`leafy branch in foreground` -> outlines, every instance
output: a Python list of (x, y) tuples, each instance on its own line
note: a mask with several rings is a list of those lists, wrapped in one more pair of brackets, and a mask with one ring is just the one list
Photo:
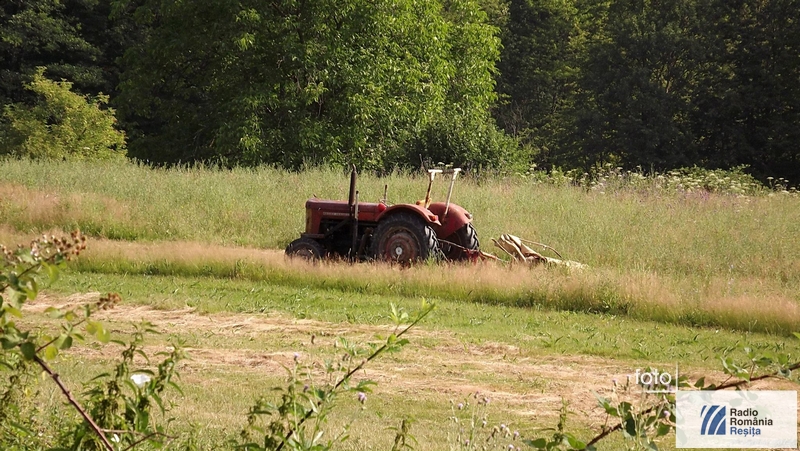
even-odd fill
[[(126, 347), (122, 352), (122, 358), (117, 364), (113, 373), (105, 373), (92, 378), (84, 394), (87, 398), (87, 410), (104, 432), (113, 434), (118, 448), (125, 450), (133, 448), (141, 443), (147, 442), (153, 445), (162, 446), (176, 438), (169, 435), (165, 426), (157, 423), (151, 412), (152, 407), (157, 406), (162, 417), (170, 409), (162, 398), (164, 390), (170, 387), (182, 394), (182, 390), (173, 380), (178, 362), (184, 358), (183, 350), (179, 347), (172, 347), (166, 352), (160, 352), (155, 355), (163, 360), (156, 365), (156, 370), (142, 369), (133, 369), (134, 359), (137, 355), (150, 364), (149, 356), (142, 350), (145, 333), (157, 333), (147, 322), (137, 327), (128, 343), (115, 342)], [(83, 449), (97, 447), (96, 437), (83, 423), (78, 425), (69, 433), (67, 442), (71, 442)]]
[[(0, 278), (0, 370), (10, 370), (8, 383), (0, 387), (0, 448), (21, 450), (38, 449), (101, 451), (128, 451), (145, 444), (161, 449), (195, 449), (191, 438), (182, 445), (166, 430), (168, 406), (161, 397), (169, 386), (181, 391), (174, 381), (177, 363), (184, 357), (178, 346), (159, 354), (163, 360), (153, 369), (133, 369), (136, 359), (141, 358), (150, 366), (150, 362), (143, 348), (145, 333), (158, 333), (147, 324), (137, 327), (128, 342), (112, 340), (110, 332), (99, 322), (91, 318), (94, 312), (112, 308), (121, 301), (119, 295), (111, 293), (95, 302), (69, 309), (47, 308), (44, 312), (60, 323), (56, 333), (49, 333), (47, 324), (27, 328), (24, 305), (37, 298), (41, 284), (56, 281), (60, 267), (84, 250), (86, 239), (76, 231), (68, 240), (44, 237), (14, 251), (1, 248), (3, 256)], [(371, 361), (383, 353), (397, 351), (409, 343), (404, 336), (434, 309), (436, 305), (423, 301), (420, 310), (412, 316), (393, 305), (389, 317), (396, 327), (380, 342), (361, 346), (341, 337), (335, 345), (345, 351), (341, 358), (310, 366), (302, 365), (298, 353), (289, 372), (289, 385), (278, 389), (281, 399), (274, 403), (261, 400), (249, 411), (248, 425), (242, 433), (245, 444), (230, 443), (237, 448), (250, 451), (265, 450), (325, 450), (348, 438), (347, 427), (334, 440), (326, 436), (325, 421), (343, 392), (353, 392), (357, 401), (364, 404), (374, 382), (367, 380), (353, 381), (355, 375)], [(93, 336), (102, 343), (114, 343), (124, 346), (121, 359), (111, 372), (98, 375), (87, 384), (81, 398), (74, 395), (52, 364), (61, 351), (71, 348), (75, 342), (84, 340), (85, 335)], [(69, 405), (81, 418), (76, 421), (66, 416), (59, 419), (61, 433), (57, 437), (45, 426), (31, 427), (19, 418), (32, 418), (20, 401), (36, 379), (32, 376), (34, 368), (40, 368), (57, 386)], [(404, 421), (396, 431), (395, 449), (410, 449), (409, 421)], [(263, 446), (250, 439), (254, 432), (262, 435)], [(268, 417), (267, 428), (260, 428), (258, 419)], [(152, 407), (158, 407), (160, 415), (151, 414)], [(156, 419), (166, 419), (166, 425), (158, 424)]]
[[(245, 443), (237, 447), (247, 451), (260, 451), (289, 449), (294, 451), (303, 450), (330, 450), (335, 443), (348, 439), (347, 428), (335, 438), (326, 438), (323, 426), (328, 415), (337, 404), (339, 395), (345, 392), (355, 393), (358, 402), (365, 403), (374, 381), (362, 380), (353, 384), (353, 377), (371, 361), (386, 352), (398, 351), (409, 342), (403, 336), (435, 308), (435, 304), (423, 300), (420, 309), (412, 316), (392, 304), (390, 318), (396, 327), (380, 344), (372, 343), (365, 347), (352, 343), (344, 338), (339, 338), (335, 346), (345, 351), (340, 358), (319, 364), (305, 365), (301, 363), (300, 354), (295, 354), (293, 367), (287, 368), (289, 375), (287, 386), (275, 388), (281, 395), (276, 403), (262, 398), (249, 410), (247, 426), (241, 431), (241, 438)], [(406, 429), (398, 432), (401, 441), (408, 437), (407, 422)], [(267, 423), (264, 427), (258, 422), (263, 416)], [(314, 380), (321, 372), (322, 379), (319, 383)], [(261, 443), (254, 442), (259, 438)]]
[(141, 349), (143, 331), (137, 331), (117, 367), (114, 377), (104, 374), (93, 379), (93, 385), (86, 393), (89, 401), (83, 406), (51, 365), (61, 351), (69, 349), (75, 341), (83, 341), (85, 332), (104, 344), (111, 340), (110, 332), (99, 322), (90, 318), (94, 312), (111, 308), (122, 300), (113, 292), (92, 303), (71, 309), (47, 308), (44, 312), (61, 323), (58, 332), (52, 333), (19, 325), (17, 319), (25, 319), (23, 307), (25, 303), (35, 300), (42, 284), (55, 281), (62, 266), (86, 249), (86, 238), (76, 231), (68, 238), (43, 237), (13, 251), (1, 245), (0, 279), (0, 370), (10, 370), (10, 375), (0, 398), (0, 445), (17, 450), (17, 445), (39, 449), (43, 447), (50, 448), (39, 433), (33, 431), (24, 424), (20, 401), (29, 388), (30, 375), (37, 366), (54, 382), (69, 404), (80, 416), (81, 420), (57, 440), (62, 449), (125, 451), (145, 441), (158, 446), (169, 438), (163, 427), (155, 425), (149, 412), (153, 401), (164, 414), (166, 410), (160, 395), (167, 386), (177, 387), (172, 381), (176, 364), (183, 355), (177, 348), (166, 354), (155, 372), (146, 369), (135, 372), (144, 379), (132, 381), (130, 367), (136, 354), (148, 359)]
[[(22, 307), (24, 303), (37, 297), (40, 283), (40, 277), (44, 272), (51, 283), (57, 278), (59, 266), (81, 253), (86, 247), (86, 239), (78, 232), (73, 232), (70, 238), (43, 237), (32, 241), (29, 247), (19, 247), (13, 251), (1, 245), (2, 259), (0, 270), (0, 343), (3, 351), (0, 355), (0, 365), (16, 372), (11, 381), (3, 398), (10, 401), (15, 398), (13, 392), (22, 389), (23, 385), (18, 383), (20, 375), (28, 369), (30, 363), (35, 363), (52, 378), (69, 402), (92, 428), (108, 450), (113, 448), (107, 437), (75, 399), (56, 373), (47, 365), (46, 360), (54, 359), (60, 350), (69, 348), (75, 338), (82, 339), (81, 335), (74, 330), (76, 326), (87, 321), (91, 311), (87, 305), (84, 319), (71, 323), (77, 317), (75, 312), (49, 312), (65, 319), (67, 323), (59, 335), (52, 337), (45, 335), (40, 336), (31, 331), (19, 329), (12, 317), (23, 318)], [(102, 338), (106, 335), (103, 327), (93, 323), (93, 330)], [(0, 410), (0, 419), (6, 419), (5, 410), (12, 408), (10, 404), (5, 404)], [(12, 426), (25, 433), (25, 428), (14, 422)]]

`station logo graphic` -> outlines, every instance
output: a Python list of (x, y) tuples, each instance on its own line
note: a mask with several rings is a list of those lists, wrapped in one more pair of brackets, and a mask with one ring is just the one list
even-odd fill
[(730, 391), (687, 391), (679, 390), (676, 394), (676, 448), (797, 448), (797, 391), (758, 391), (754, 390)]
[(726, 425), (726, 407), (718, 405), (704, 405), (701, 410), (702, 425), (700, 431), (701, 435), (725, 435)]

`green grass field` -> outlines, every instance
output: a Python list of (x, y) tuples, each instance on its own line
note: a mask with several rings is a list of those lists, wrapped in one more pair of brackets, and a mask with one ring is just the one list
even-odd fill
[[(119, 291), (125, 301), (121, 309), (104, 317), (118, 335), (130, 333), (130, 321), (149, 320), (163, 333), (147, 342), (153, 351), (163, 348), (171, 338), (181, 340), (195, 357), (183, 366), (185, 398), (177, 400), (180, 430), (200, 422), (203, 447), (238, 432), (251, 401), (281, 381), (294, 351), (308, 358), (330, 356), (335, 336), (368, 341), (385, 331), (389, 303), (411, 309), (423, 298), (437, 301), (438, 309), (412, 336), (410, 348), (375, 362), (364, 374), (380, 383), (364, 411), (351, 399), (331, 425), (332, 430), (355, 418), (345, 449), (388, 449), (400, 419), (412, 417), (419, 450), (455, 449), (451, 405), (477, 391), (493, 397), (489, 418), (512, 425), (527, 437), (541, 435), (535, 429), (554, 426), (562, 398), (569, 401), (574, 429), (586, 439), (604, 422), (591, 392), (612, 396), (612, 380), (620, 381), (644, 367), (675, 368), (692, 377), (707, 375), (721, 382), (720, 355), (743, 356), (738, 347), (800, 355), (799, 341), (790, 334), (800, 330), (800, 237), (800, 198), (793, 194), (762, 190), (741, 194), (700, 190), (688, 180), (681, 189), (666, 189), (658, 180), (631, 176), (588, 187), (517, 177), (459, 180), (453, 200), (473, 213), (484, 250), (494, 252), (489, 239), (506, 232), (551, 245), (567, 257), (590, 265), (582, 272), (489, 263), (477, 265), (421, 265), (405, 270), (380, 265), (286, 262), (280, 250), (300, 233), (304, 223), (303, 204), (308, 196), (346, 198), (347, 174), (331, 170), (312, 170), (299, 174), (270, 169), (222, 171), (207, 169), (156, 170), (130, 164), (46, 163), (3, 161), (0, 166), (0, 243), (24, 242), (35, 235), (79, 228), (91, 237), (88, 250), (45, 295), (44, 305), (72, 304), (95, 298), (97, 292)], [(424, 196), (424, 177), (396, 174), (383, 179), (363, 174), (358, 181), (362, 201), (378, 201), (387, 183), (390, 202), (410, 202)], [(65, 379), (84, 380), (106, 366), (115, 353), (86, 345), (63, 357), (60, 370)], [(601, 443), (601, 450), (626, 447), (620, 436)], [(49, 406), (61, 402), (41, 383)], [(436, 184), (434, 194), (444, 198), (446, 183)], [(669, 450), (675, 445), (669, 435), (660, 446)], [(758, 387), (785, 388), (782, 382), (769, 382)], [(33, 313), (41, 324), (50, 324), (40, 313)], [(321, 338), (311, 347), (311, 334)]]
[[(800, 197), (770, 192), (747, 196), (694, 189), (689, 179), (681, 191), (658, 190), (658, 180), (629, 179), (629, 184), (609, 184), (602, 190), (536, 182), (536, 178), (465, 179), (458, 183), (453, 200), (471, 211), (485, 250), (494, 251), (489, 239), (506, 232), (550, 245), (567, 257), (590, 265), (591, 270), (579, 275), (549, 271), (509, 275), (503, 270), (482, 271), (477, 279), (469, 271), (430, 267), (399, 278), (390, 272), (363, 268), (371, 277), (339, 275), (336, 268), (315, 273), (287, 270), (281, 262), (268, 261), (248, 250), (230, 250), (230, 246), (281, 249), (303, 230), (305, 200), (312, 195), (338, 199), (346, 198), (347, 175), (333, 170), (314, 170), (299, 174), (270, 169), (223, 171), (204, 169), (155, 170), (124, 163), (101, 164), (4, 161), (0, 167), (0, 213), (7, 239), (50, 231), (80, 229), (93, 237), (151, 243), (149, 254), (118, 256), (126, 251), (106, 245), (80, 262), (80, 271), (234, 276), (280, 283), (342, 285), (379, 294), (397, 290), (409, 295), (431, 294), (492, 303), (628, 315), (635, 318), (690, 325), (708, 325), (785, 334), (800, 330), (800, 260), (795, 257), (800, 245)], [(361, 199), (377, 201), (389, 184), (389, 202), (411, 202), (424, 196), (425, 179), (397, 174), (386, 178), (360, 177)], [(435, 194), (443, 198), (447, 186), (444, 182), (435, 186)], [(459, 283), (449, 283), (456, 272)]]

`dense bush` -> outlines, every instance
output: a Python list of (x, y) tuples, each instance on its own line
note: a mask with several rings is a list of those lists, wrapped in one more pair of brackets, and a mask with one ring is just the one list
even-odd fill
[(92, 98), (72, 92), (72, 83), (65, 81), (58, 82), (47, 79), (43, 76), (44, 69), (40, 68), (26, 88), (38, 95), (39, 100), (36, 105), (31, 106), (20, 103), (5, 106), (0, 124), (0, 155), (37, 158), (80, 159), (108, 159), (124, 157), (126, 145), (124, 133), (117, 129), (114, 110), (105, 108), (109, 97), (101, 95)]

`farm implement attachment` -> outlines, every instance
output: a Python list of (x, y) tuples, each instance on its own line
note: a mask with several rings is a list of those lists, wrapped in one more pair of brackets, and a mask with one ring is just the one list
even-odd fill
[[(499, 239), (491, 239), (495, 245), (507, 254), (515, 261), (528, 263), (532, 265), (546, 264), (552, 266), (560, 266), (575, 269), (584, 269), (588, 267), (585, 264), (568, 260), (564, 260), (556, 250), (546, 245), (522, 239), (513, 235), (507, 234), (502, 234)], [(550, 250), (561, 258), (547, 257), (535, 251), (526, 245), (525, 243), (539, 246)]]

